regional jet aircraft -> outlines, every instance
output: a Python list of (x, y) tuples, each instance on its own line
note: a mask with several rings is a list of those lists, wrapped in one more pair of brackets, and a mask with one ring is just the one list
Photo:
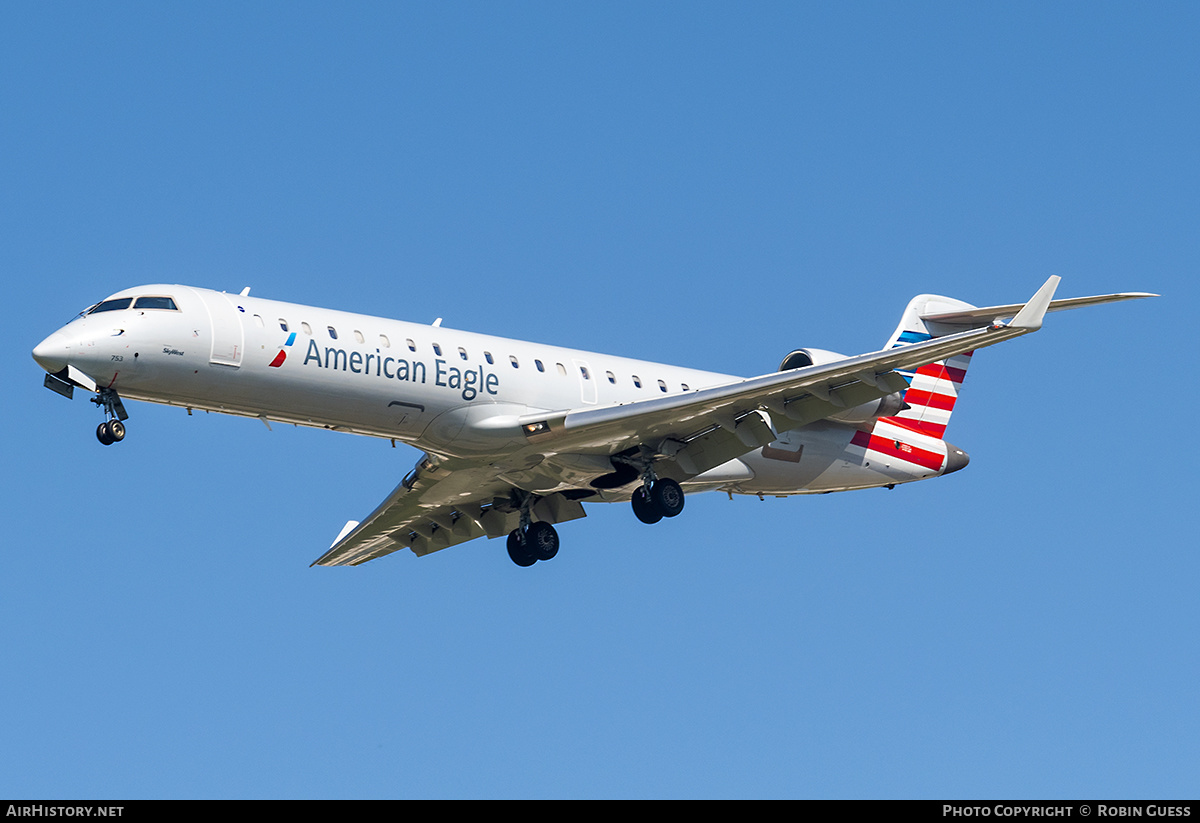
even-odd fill
[(852, 357), (809, 347), (788, 353), (775, 373), (743, 378), (650, 362), (325, 309), (177, 285), (151, 285), (121, 291), (93, 305), (35, 347), (33, 357), (46, 371), (45, 386), (69, 398), (83, 388), (105, 414), (96, 436), (106, 446), (125, 438), (125, 398), (288, 423), (367, 435), (411, 444), (425, 453), (389, 496), (361, 522), (350, 521), (314, 566), (357, 565), (406, 547), (421, 556), (483, 536), (505, 538), (510, 559), (522, 567), (554, 558), (560, 545), (555, 525), (585, 516), (584, 503), (626, 501), (645, 524), (681, 514), (686, 494), (706, 490), (777, 496), (893, 486), (955, 472), (967, 465), (968, 455), (943, 438), (973, 351), (1039, 330), (1046, 312), (1151, 296), (1131, 293), (1054, 300), (1059, 277), (1051, 277), (1026, 303), (980, 308), (948, 297), (921, 295), (911, 301), (884, 349)]

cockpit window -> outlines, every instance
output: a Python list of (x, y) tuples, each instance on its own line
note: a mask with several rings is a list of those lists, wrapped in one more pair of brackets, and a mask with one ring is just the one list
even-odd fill
[(178, 310), (174, 301), (171, 297), (163, 296), (144, 296), (136, 298), (134, 305), (134, 309), (147, 309), (170, 310), (174, 311)]
[(91, 314), (109, 311), (128, 309), (134, 299), (130, 297), (107, 300), (102, 302), (93, 307), (88, 313)]

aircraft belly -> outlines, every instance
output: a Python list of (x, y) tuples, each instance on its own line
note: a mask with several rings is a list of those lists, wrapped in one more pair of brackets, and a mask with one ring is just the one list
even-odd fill
[(736, 483), (734, 490), (746, 493), (781, 494), (802, 494), (891, 485), (938, 475), (940, 467), (911, 462), (912, 449), (902, 442), (897, 457), (869, 447), (871, 434), (857, 428), (827, 423), (821, 423), (784, 433), (778, 440), (741, 458), (753, 471), (753, 480)]
[(709, 485), (718, 488), (727, 485), (747, 482), (753, 480), (756, 475), (754, 471), (746, 461), (742, 459), (734, 459), (698, 475), (686, 483), (690, 486)]

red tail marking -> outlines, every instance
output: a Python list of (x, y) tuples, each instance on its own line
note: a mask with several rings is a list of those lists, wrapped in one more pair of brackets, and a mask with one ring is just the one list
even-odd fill
[(933, 470), (940, 469), (944, 461), (943, 455), (913, 446), (902, 441), (894, 440), (858, 430), (850, 442), (854, 445)]
[(955, 397), (911, 388), (904, 394), (904, 401), (911, 405), (919, 405), (947, 411), (952, 410), (955, 403)]
[(961, 384), (965, 380), (966, 370), (952, 367), (947, 367), (939, 363), (932, 363), (921, 367), (917, 370), (916, 374), (933, 377), (937, 379), (942, 379), (949, 380), (957, 384)]

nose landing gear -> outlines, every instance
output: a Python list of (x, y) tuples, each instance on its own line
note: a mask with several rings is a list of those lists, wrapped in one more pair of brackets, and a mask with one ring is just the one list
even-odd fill
[(123, 440), (125, 435), (125, 426), (120, 420), (114, 419), (114, 420), (102, 422), (97, 428), (96, 433), (97, 439), (104, 445), (110, 445), (116, 442)]
[(97, 397), (91, 398), (92, 402), (102, 407), (106, 418), (96, 429), (96, 437), (102, 445), (110, 445), (124, 439), (126, 431), (123, 421), (127, 419), (128, 415), (117, 392), (110, 388), (99, 388)]

